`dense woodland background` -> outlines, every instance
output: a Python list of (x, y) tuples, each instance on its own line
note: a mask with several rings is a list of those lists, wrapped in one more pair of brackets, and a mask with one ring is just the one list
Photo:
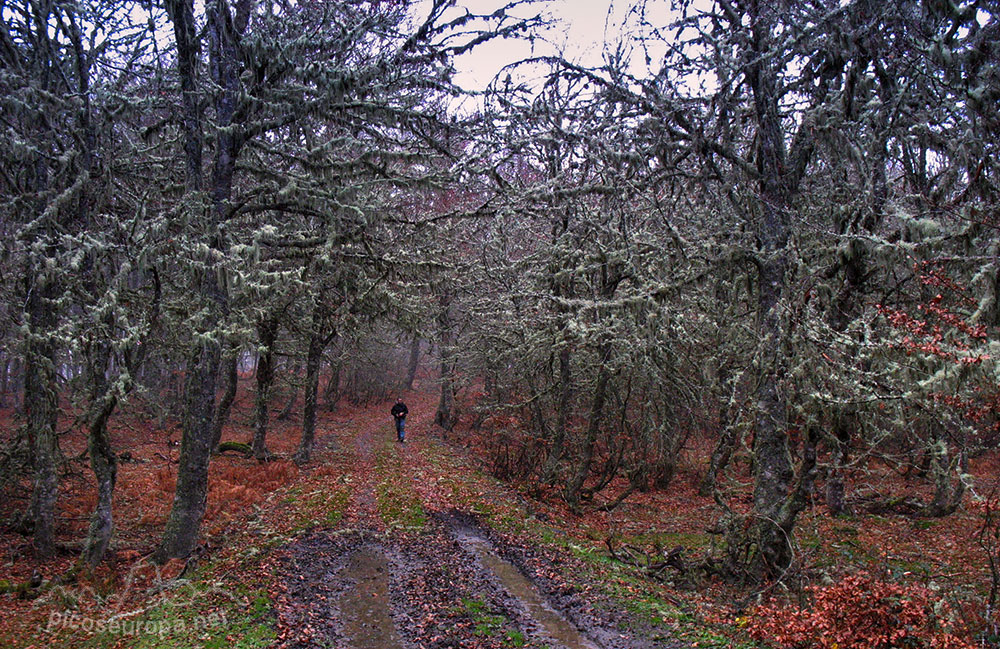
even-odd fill
[[(572, 511), (614, 507), (636, 490), (669, 488), (680, 451), (693, 438), (713, 440), (703, 464), (702, 493), (715, 493), (727, 540), (724, 567), (734, 581), (779, 579), (794, 562), (796, 520), (806, 507), (827, 507), (831, 515), (869, 508), (934, 518), (995, 497), (969, 474), (968, 461), (997, 447), (998, 425), (1000, 70), (1000, 5), (991, 1), (850, 0), (673, 2), (674, 23), (655, 23), (653, 8), (640, 1), (596, 68), (549, 56), (505, 68), (485, 92), (455, 86), (454, 57), (492, 38), (540, 38), (545, 3), (518, 3), (481, 17), (443, 0), (223, 0), (159, 2), (0, 0), (0, 405), (17, 408), (16, 428), (4, 432), (0, 480), (24, 505), (13, 525), (31, 536), (38, 557), (54, 553), (62, 454), (57, 414), (71, 408), (85, 431), (99, 494), (79, 566), (92, 570), (108, 549), (118, 456), (107, 427), (123, 408), (183, 426), (176, 494), (157, 554), (160, 561), (192, 552), (204, 512), (208, 466), (241, 376), (253, 371), (256, 399), (251, 453), (264, 462), (275, 386), (302, 410), (298, 464), (310, 462), (317, 410), (342, 398), (378, 403), (412, 382), (418, 363), (434, 363), (441, 391), (436, 420), (446, 433), (461, 419), (487, 433), (484, 456), (494, 473), (564, 499)], [(918, 477), (924, 488), (893, 493), (874, 477), (886, 468)], [(753, 498), (741, 507), (720, 495), (720, 483), (748, 479)], [(748, 473), (730, 466), (737, 454), (750, 460)]]

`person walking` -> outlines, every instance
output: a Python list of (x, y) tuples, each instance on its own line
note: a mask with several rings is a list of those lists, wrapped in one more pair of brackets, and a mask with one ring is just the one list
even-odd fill
[(408, 413), (408, 409), (401, 397), (396, 402), (391, 409), (391, 414), (395, 421), (398, 442), (403, 443), (405, 442), (405, 418)]

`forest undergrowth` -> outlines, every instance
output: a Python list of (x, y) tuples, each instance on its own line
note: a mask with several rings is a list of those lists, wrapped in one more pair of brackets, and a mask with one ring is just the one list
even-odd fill
[[(387, 403), (354, 406), (346, 402), (320, 416), (316, 457), (301, 469), (289, 460), (299, 439), (296, 418), (276, 422), (267, 442), (277, 459), (263, 464), (238, 454), (221, 454), (212, 460), (207, 508), (201, 543), (192, 558), (155, 565), (150, 559), (173, 498), (179, 432), (173, 426), (157, 429), (138, 411), (117, 418), (112, 436), (121, 461), (114, 503), (115, 533), (109, 556), (92, 577), (59, 584), (74, 564), (95, 496), (82, 436), (73, 429), (69, 410), (60, 425), (64, 465), (57, 558), (45, 563), (34, 560), (29, 539), (5, 530), (2, 537), (0, 645), (14, 647), (302, 646), (311, 630), (290, 624), (288, 586), (280, 576), (283, 547), (316, 531), (337, 535), (373, 531), (400, 547), (440, 533), (440, 518), (458, 514), (474, 520), (555, 605), (580, 606), (599, 624), (611, 625), (653, 644), (628, 646), (771, 647), (996, 647), (996, 615), (987, 609), (997, 556), (996, 521), (988, 500), (972, 501), (947, 518), (919, 518), (899, 512), (864, 513), (864, 503), (919, 491), (914, 478), (885, 467), (848, 486), (857, 514), (832, 517), (818, 502), (805, 511), (795, 537), (795, 564), (780, 583), (738, 587), (713, 569), (725, 554), (719, 508), (712, 498), (697, 495), (700, 476), (711, 450), (709, 441), (690, 436), (669, 489), (636, 492), (612, 511), (600, 511), (596, 501), (575, 516), (555, 492), (540, 492), (535, 485), (505, 483), (489, 475), (487, 430), (462, 423), (445, 437), (433, 424), (434, 394), (419, 391), (406, 394), (413, 422), (405, 448), (393, 444)], [(429, 639), (452, 627), (465, 646), (537, 646), (517, 628), (490, 633), (480, 604), (470, 600), (426, 611)], [(734, 510), (749, 508), (746, 458), (738, 456), (719, 494)], [(970, 462), (978, 494), (995, 493), (1000, 457), (994, 451)], [(241, 395), (224, 440), (247, 440), (252, 394)], [(30, 486), (22, 482), (3, 494), (2, 517), (9, 521), (25, 507)], [(14, 413), (4, 410), (1, 430), (18, 427)], [(18, 588), (36, 581), (41, 588)]]

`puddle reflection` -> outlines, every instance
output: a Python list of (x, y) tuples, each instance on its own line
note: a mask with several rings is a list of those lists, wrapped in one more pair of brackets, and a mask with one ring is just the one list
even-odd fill
[(344, 593), (341, 598), (340, 609), (344, 624), (344, 629), (353, 649), (402, 649), (403, 645), (394, 625), (389, 606), (389, 576), (386, 558), (382, 553), (370, 548), (364, 548), (351, 555), (344, 575), (356, 584), (354, 588)]
[(510, 594), (522, 602), (531, 616), (543, 629), (545, 634), (549, 636), (567, 649), (599, 649), (596, 645), (581, 635), (577, 628), (556, 611), (543, 599), (534, 586), (514, 565), (498, 556), (487, 541), (471, 533), (461, 534), (460, 542), (477, 556), (482, 564), (494, 573)]

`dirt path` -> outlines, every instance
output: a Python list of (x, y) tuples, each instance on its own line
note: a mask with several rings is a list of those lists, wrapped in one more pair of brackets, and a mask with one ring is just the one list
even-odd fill
[(499, 556), (492, 544), (475, 529), (459, 523), (453, 527), (453, 533), (463, 549), (471, 555), (499, 581), (501, 586), (512, 596), (525, 607), (527, 615), (535, 622), (538, 631), (559, 645), (571, 649), (597, 649), (597, 645), (581, 634), (580, 630), (549, 604), (534, 585), (516, 566)]
[(441, 649), (448, 647), (495, 649), (514, 647), (558, 649), (635, 649), (673, 645), (651, 643), (622, 632), (612, 616), (598, 612), (574, 593), (561, 592), (559, 586), (531, 579), (528, 553), (481, 527), (469, 512), (476, 503), (455, 506), (450, 480), (455, 479), (454, 468), (437, 461), (443, 443), (432, 436), (433, 396), (425, 394), (410, 394), (407, 445), (396, 444), (388, 411), (390, 403), (369, 409), (348, 420), (334, 421), (332, 432), (341, 449), (349, 455), (343, 480), (351, 485), (352, 503), (349, 514), (337, 528), (314, 530), (285, 548), (279, 576), (286, 588), (277, 608), (282, 648), (333, 647), (348, 649)]

